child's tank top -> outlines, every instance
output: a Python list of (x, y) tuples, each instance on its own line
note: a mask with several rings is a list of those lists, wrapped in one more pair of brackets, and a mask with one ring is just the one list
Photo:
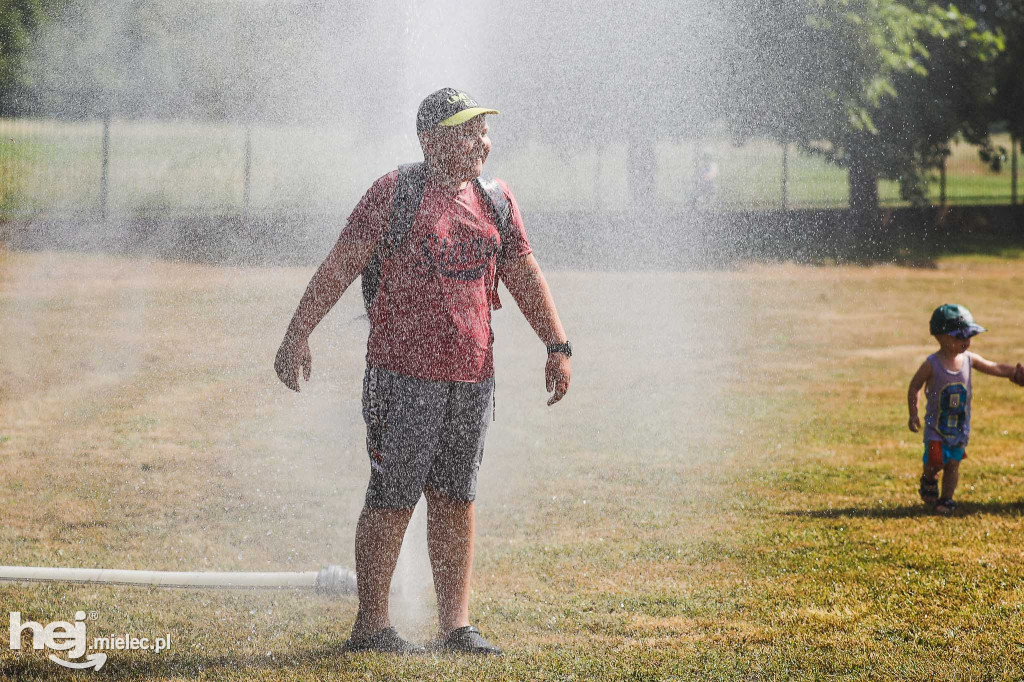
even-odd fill
[(925, 442), (934, 441), (942, 441), (953, 447), (966, 446), (969, 437), (971, 409), (971, 356), (966, 352), (961, 371), (953, 372), (944, 367), (936, 354), (929, 355), (927, 359), (932, 368), (932, 377), (925, 387), (925, 393), (927, 401), (924, 436)]

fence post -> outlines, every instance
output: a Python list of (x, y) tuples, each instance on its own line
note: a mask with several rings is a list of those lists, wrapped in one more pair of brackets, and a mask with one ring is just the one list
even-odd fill
[(245, 131), (244, 156), (243, 191), (243, 219), (248, 225), (250, 209), (251, 175), (251, 158), (252, 154), (251, 135), (251, 125), (247, 125)]
[(1014, 134), (1011, 134), (1011, 146), (1012, 150), (1011, 155), (1011, 205), (1016, 206), (1018, 202), (1018, 151), (1019, 141)]
[(102, 166), (101, 175), (100, 201), (101, 203), (101, 217), (103, 222), (107, 222), (108, 214), (109, 170), (110, 119), (110, 114), (108, 113), (104, 116), (103, 123), (101, 161)]
[(947, 158), (945, 154), (943, 154), (940, 164), (940, 206), (946, 206), (947, 202)]
[(782, 169), (781, 200), (781, 207), (783, 211), (788, 210), (788, 157), (789, 143), (784, 141), (783, 146)]

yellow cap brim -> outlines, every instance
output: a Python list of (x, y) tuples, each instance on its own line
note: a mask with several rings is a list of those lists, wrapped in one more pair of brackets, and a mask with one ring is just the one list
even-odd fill
[(499, 114), (500, 112), (496, 110), (479, 107), (467, 108), (440, 122), (438, 125), (443, 126), (450, 127), (459, 125), (481, 114)]

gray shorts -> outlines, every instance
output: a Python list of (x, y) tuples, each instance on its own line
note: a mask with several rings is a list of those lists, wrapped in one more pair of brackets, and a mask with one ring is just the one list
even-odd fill
[(415, 506), (425, 488), (436, 490), (452, 498), (468, 502), (475, 500), (478, 470), (482, 461), (486, 431), (492, 414), (494, 382), (493, 378), (477, 383), (434, 381), (417, 379), (378, 368), (368, 367), (364, 376), (363, 391), (363, 416), (367, 426), (367, 448), (372, 469), (366, 496), (366, 505), (375, 508), (409, 508)]

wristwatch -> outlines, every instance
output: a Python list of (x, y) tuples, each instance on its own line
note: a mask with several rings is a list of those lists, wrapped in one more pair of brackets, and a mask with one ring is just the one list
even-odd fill
[(546, 346), (548, 355), (557, 352), (564, 353), (568, 357), (572, 357), (572, 346), (567, 340), (565, 343), (557, 344), (549, 344)]

